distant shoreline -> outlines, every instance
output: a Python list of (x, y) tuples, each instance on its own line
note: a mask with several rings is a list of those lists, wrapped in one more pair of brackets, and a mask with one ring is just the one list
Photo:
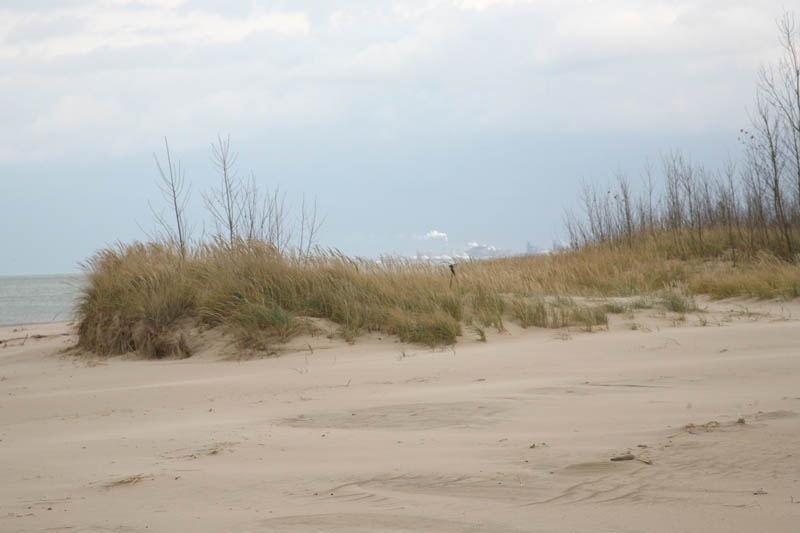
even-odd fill
[(77, 322), (76, 320), (57, 320), (53, 321), (31, 322), (16, 323), (4, 324), (0, 324), (0, 330), (10, 328), (22, 328), (38, 326), (47, 325), (61, 325), (68, 326)]
[(0, 278), (45, 278), (68, 277), (85, 277), (86, 274), (79, 272), (75, 272), (71, 273), (60, 273), (38, 274), (0, 274)]
[(74, 274), (63, 274), (5, 275), (0, 276), (0, 326), (20, 326), (28, 324), (46, 324), (70, 321), (74, 318), (74, 310), (82, 288), (86, 282), (85, 274)]

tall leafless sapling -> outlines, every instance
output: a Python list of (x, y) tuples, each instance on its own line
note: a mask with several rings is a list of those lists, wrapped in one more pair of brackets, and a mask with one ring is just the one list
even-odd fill
[(220, 176), (219, 188), (208, 194), (202, 194), (207, 208), (211, 214), (217, 229), (217, 236), (231, 247), (238, 238), (237, 232), (240, 214), (240, 198), (242, 187), (241, 179), (236, 175), (235, 166), (239, 155), (230, 151), (230, 135), (225, 138), (218, 136), (217, 141), (211, 148), (211, 159)]
[(787, 12), (777, 21), (780, 45), (782, 53), (776, 64), (762, 67), (759, 73), (758, 97), (763, 99), (765, 104), (774, 110), (777, 118), (777, 127), (783, 130), (781, 148), (784, 154), (789, 173), (792, 177), (794, 194), (794, 219), (800, 214), (800, 29), (794, 15)]
[(185, 257), (189, 231), (186, 221), (185, 209), (190, 197), (190, 191), (185, 182), (185, 173), (179, 161), (173, 162), (167, 138), (165, 136), (165, 165), (162, 164), (157, 155), (153, 154), (160, 177), (158, 185), (162, 195), (169, 205), (174, 219), (174, 227), (164, 214), (155, 210), (151, 205), (151, 210), (157, 223), (163, 230), (168, 238), (179, 245), (181, 257)]
[(305, 194), (303, 195), (301, 203), (299, 227), (300, 235), (299, 234), (298, 248), (299, 252), (304, 255), (309, 255), (313, 247), (317, 244), (319, 232), (324, 222), (324, 218), (318, 218), (317, 200), (316, 195), (313, 201), (313, 205), (306, 206)]

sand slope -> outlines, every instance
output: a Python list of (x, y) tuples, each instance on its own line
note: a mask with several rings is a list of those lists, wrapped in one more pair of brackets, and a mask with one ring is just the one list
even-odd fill
[[(219, 342), (186, 361), (97, 360), (59, 353), (73, 341), (66, 323), (0, 329), (0, 531), (107, 531), (800, 531), (800, 339), (799, 304), (708, 303), (710, 312), (683, 320), (650, 310), (633, 317), (615, 317), (611, 330), (591, 333), (532, 330), (490, 334), (486, 345), (467, 336), (452, 350), (428, 350), (373, 336), (350, 346), (322, 337), (304, 340), (312, 347), (279, 357), (239, 362), (221, 360)], [(627, 452), (648, 461), (609, 461)]]

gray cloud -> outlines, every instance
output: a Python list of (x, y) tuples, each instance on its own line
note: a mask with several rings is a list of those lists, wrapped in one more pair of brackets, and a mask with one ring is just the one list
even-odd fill
[[(465, 128), (475, 131), (520, 127), (539, 131), (684, 130), (708, 127), (709, 121), (730, 121), (731, 110), (749, 99), (753, 69), (774, 50), (772, 17), (779, 12), (778, 1), (772, 11), (762, 2), (663, 2), (627, 1), (586, 2), (466, 0), (459, 2), (358, 3), (336, 8), (321, 2), (240, 2), (220, 10), (218, 3), (167, 1), (57, 3), (58, 7), (5, 2), (3, 6), (0, 94), (5, 101), (27, 100), (26, 111), (12, 114), (0, 129), (0, 139), (6, 147), (5, 160), (69, 152), (91, 137), (97, 150), (131, 151), (168, 129), (188, 145), (201, 141), (195, 132), (224, 127), (246, 137), (264, 128), (289, 123), (379, 130), (379, 135), (400, 135), (421, 119), (432, 128)], [(69, 142), (53, 143), (54, 134), (70, 128)]]
[(32, 15), (18, 20), (5, 35), (4, 40), (6, 45), (15, 46), (38, 42), (49, 39), (73, 35), (87, 29), (85, 21), (71, 15), (63, 15), (52, 18), (41, 19)]

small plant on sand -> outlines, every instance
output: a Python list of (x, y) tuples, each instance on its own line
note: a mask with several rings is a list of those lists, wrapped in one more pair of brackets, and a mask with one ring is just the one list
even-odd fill
[(606, 313), (613, 314), (621, 314), (626, 313), (629, 309), (628, 305), (620, 302), (614, 301), (609, 301), (604, 304), (603, 307)]
[(586, 331), (591, 332), (595, 326), (599, 326), (608, 327), (608, 318), (604, 309), (597, 307), (581, 306), (577, 306), (572, 310), (571, 321), (580, 326)]
[(543, 298), (539, 297), (527, 298), (519, 297), (514, 299), (512, 306), (512, 311), (513, 315), (521, 326), (525, 328), (533, 326), (545, 328), (549, 326), (547, 307)]
[(676, 313), (685, 314), (685, 313), (698, 311), (699, 309), (693, 297), (686, 295), (683, 291), (675, 289), (670, 289), (662, 292), (661, 302), (667, 310)]
[(504, 331), (503, 320), (503, 316), (505, 308), (505, 301), (502, 295), (486, 287), (482, 284), (478, 284), (475, 289), (472, 299), (472, 307), (480, 322), (484, 326), (493, 326), (499, 331)]
[(358, 332), (352, 328), (344, 324), (339, 327), (339, 333), (346, 342), (350, 344), (354, 344), (358, 335)]
[(430, 315), (417, 315), (405, 313), (397, 313), (389, 327), (389, 332), (397, 336), (403, 341), (434, 346), (455, 344), (457, 336), (461, 334), (461, 325), (449, 315), (441, 311)]
[(642, 309), (652, 309), (653, 305), (652, 301), (648, 298), (644, 297), (639, 297), (631, 301), (629, 305), (631, 309), (635, 310)]
[(481, 342), (487, 342), (486, 334), (485, 333), (484, 329), (477, 325), (472, 325), (471, 328), (476, 334), (478, 336), (478, 340)]

